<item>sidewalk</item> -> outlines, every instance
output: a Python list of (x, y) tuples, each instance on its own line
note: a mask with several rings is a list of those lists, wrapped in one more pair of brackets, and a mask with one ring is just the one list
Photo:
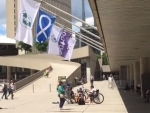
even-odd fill
[(135, 92), (131, 92), (131, 91), (124, 92), (123, 90), (119, 90), (124, 103), (126, 108), (128, 112), (129, 113), (150, 113), (150, 102), (148, 103), (144, 103), (145, 99), (144, 99), (139, 95)]
[[(75, 104), (70, 105), (66, 104), (63, 108), (67, 110), (60, 111), (57, 104), (52, 104), (52, 102), (58, 101), (57, 93), (55, 92), (48, 93), (44, 92), (39, 93), (23, 92), (24, 91), (18, 92), (15, 95), (15, 96), (14, 100), (8, 99), (10, 100), (1, 100), (0, 105), (0, 107), (5, 108), (7, 109), (4, 109), (0, 110), (1, 113), (20, 113), (18, 112), (25, 113), (58, 113), (62, 112), (67, 113), (67, 112), (74, 113), (94, 113), (92, 112), (99, 113), (127, 113), (122, 99), (118, 90), (116, 89), (113, 90), (109, 89), (108, 88), (108, 82), (106, 81), (101, 81), (97, 82), (94, 82), (94, 84), (95, 88), (99, 88), (101, 93), (104, 95), (105, 99), (103, 103), (99, 105), (89, 105), (89, 104), (82, 106)], [(90, 86), (91, 85), (87, 84), (86, 83), (85, 88), (89, 88)], [(76, 92), (76, 89), (75, 90)]]

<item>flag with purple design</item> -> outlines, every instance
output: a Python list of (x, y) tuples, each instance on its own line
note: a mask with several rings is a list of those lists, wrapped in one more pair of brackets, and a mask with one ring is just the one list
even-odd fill
[[(59, 27), (54, 25), (52, 29), (52, 31), (49, 39), (48, 54), (52, 54), (61, 56), (65, 58), (65, 59), (70, 61), (70, 58), (72, 57), (68, 57), (68, 54), (71, 43), (69, 43), (73, 41), (71, 41), (72, 39), (72, 35), (73, 34), (69, 33), (62, 28)], [(69, 54), (69, 56), (72, 56), (72, 54)], [(73, 49), (72, 50), (73, 52)]]

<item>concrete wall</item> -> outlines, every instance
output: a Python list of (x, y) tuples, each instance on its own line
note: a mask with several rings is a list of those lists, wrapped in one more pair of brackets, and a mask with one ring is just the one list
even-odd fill
[[(94, 75), (95, 76), (96, 69), (98, 65), (96, 65), (100, 63), (99, 62), (96, 55), (90, 47), (89, 48), (89, 52), (90, 58), (89, 56), (90, 65), (91, 75)], [(97, 76), (98, 76), (98, 75), (97, 74)]]
[[(15, 85), (15, 91), (16, 91), (26, 86), (27, 85), (28, 85), (32, 82), (36, 80), (41, 77), (42, 77), (43, 73), (45, 72), (47, 68), (45, 69), (34, 74), (29, 76), (29, 77), (26, 78), (21, 80), (21, 81), (16, 82)], [(49, 67), (48, 68), (52, 68), (50, 67)]]
[(89, 48), (91, 47), (87, 46), (85, 46), (80, 48), (74, 49), (71, 59), (76, 59), (90, 57), (91, 56), (90, 53)]
[(14, 7), (15, 1), (13, 0), (6, 0), (6, 18), (7, 16), (6, 21), (7, 25), (6, 23), (7, 34), (6, 32), (7, 37), (12, 38), (14, 38), (15, 33), (14, 35), (15, 27), (14, 29), (15, 25), (15, 19), (14, 15), (15, 11), (14, 13), (15, 9)]
[(77, 68), (67, 79), (67, 81), (71, 82), (69, 81), (71, 81), (73, 86), (75, 86), (74, 78), (77, 77), (77, 78), (81, 78), (81, 66)]

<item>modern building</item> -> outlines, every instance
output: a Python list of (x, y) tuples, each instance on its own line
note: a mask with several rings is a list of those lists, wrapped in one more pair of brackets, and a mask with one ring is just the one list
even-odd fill
[(126, 85), (124, 84), (128, 82), (129, 84), (134, 83), (135, 88), (138, 84), (141, 84), (143, 92), (144, 94), (146, 91), (146, 89), (150, 89), (150, 84), (149, 86), (150, 78), (150, 43), (150, 37), (149, 39), (150, 34), (149, 30), (150, 22), (150, 2), (148, 1), (135, 1), (137, 2), (130, 0), (115, 1), (105, 0), (89, 0), (90, 5), (97, 25), (100, 37), (102, 37), (103, 41), (103, 44), (107, 53), (108, 58), (111, 71), (119, 71), (120, 73), (121, 85)]
[[(75, 48), (80, 48), (81, 47), (87, 46), (87, 44), (86, 43), (89, 43), (89, 41), (85, 40), (83, 38), (82, 39), (80, 37), (76, 35), (76, 37), (77, 39), (81, 39), (83, 41), (77, 40), (76, 45), (75, 45)], [(84, 36), (87, 36), (88, 38), (90, 38), (96, 41), (102, 43), (101, 39), (98, 39), (90, 34), (82, 30), (80, 30), (80, 32), (79, 33), (83, 34)], [(98, 36), (99, 34), (98, 34), (98, 31), (95, 30), (95, 29), (93, 29), (92, 27), (89, 27), (89, 26), (84, 26), (83, 28), (88, 31)], [(103, 52), (103, 51), (100, 51), (94, 48), (92, 48), (95, 54), (96, 53), (96, 54), (101, 54), (101, 52)], [(91, 45), (96, 46), (91, 43), (90, 43)], [(85, 43), (84, 43), (85, 42)]]
[[(15, 35), (17, 28), (18, 17), (19, 3), (20, 0), (6, 0), (6, 17), (7, 15), (6, 21), (7, 37), (14, 38), (15, 38)], [(62, 9), (62, 10), (67, 12), (70, 13), (71, 13), (71, 0), (44, 0), (44, 1), (57, 7), (58, 8)], [(67, 15), (58, 11), (55, 9), (44, 3), (42, 3), (41, 6), (42, 7), (53, 12), (70, 21), (71, 21), (71, 17), (70, 17)], [(71, 28), (72, 26), (72, 25), (59, 18), (58, 17), (56, 21), (67, 27)], [(37, 20), (36, 18), (35, 23), (33, 27), (33, 37), (37, 37), (35, 36), (36, 34), (36, 26)], [(33, 46), (32, 51), (33, 53), (37, 53), (38, 52)], [(46, 11), (47, 12), (49, 13), (50, 12)]]
[[(94, 75), (96, 80), (99, 80), (101, 72), (100, 71), (100, 66), (97, 57), (93, 51), (90, 46), (85, 46), (80, 48), (74, 49), (73, 54), (71, 60), (73, 62), (63, 61), (65, 60), (61, 57), (53, 55), (43, 54), (35, 54), (19, 55), (7, 57), (0, 57), (0, 65), (6, 67), (7, 76), (7, 80), (10, 80), (12, 75), (15, 70), (16, 67), (19, 68), (28, 70), (29, 68), (31, 71), (30, 76), (16, 83), (16, 89), (19, 89), (25, 85), (40, 77), (47, 68), (52, 68), (53, 70), (50, 75), (54, 81), (58, 81), (58, 76), (66, 76), (66, 77), (68, 81), (72, 81), (74, 85), (74, 78), (76, 77), (81, 78), (81, 76), (85, 76), (89, 82), (90, 78), (90, 75)], [(17, 17), (18, 5), (19, 0), (7, 0), (6, 4), (7, 6), (7, 37), (9, 37), (14, 38), (15, 36), (18, 15)], [(69, 13), (71, 13), (71, 0), (43, 0), (45, 1), (56, 6), (57, 7)], [(71, 21), (71, 18), (57, 11), (45, 4), (42, 4), (41, 7), (44, 7), (49, 10), (54, 12), (63, 17)], [(57, 21), (62, 24), (66, 26), (71, 28), (71, 25), (63, 21), (58, 19)], [(36, 25), (35, 23), (33, 30), (34, 35), (35, 37), (35, 33)], [(34, 47), (33, 49), (33, 53), (37, 53)], [(37, 71), (33, 70), (38, 70), (38, 73)], [(38, 79), (41, 80), (43, 79)]]
[[(82, 30), (80, 30), (80, 33), (98, 42), (102, 43), (100, 39), (98, 39), (93, 36)], [(86, 26), (83, 28), (90, 32), (98, 36), (99, 35), (98, 31), (88, 26)], [(93, 49), (94, 53), (99, 54), (100, 54), (102, 53), (98, 50), (94, 48)], [(88, 45), (82, 42), (81, 43), (81, 47), (87, 46)], [(84, 41), (88, 43), (87, 41), (83, 39)], [(92, 45), (92, 44), (91, 43), (91, 45)], [(93, 44), (93, 46), (94, 46), (94, 45)]]

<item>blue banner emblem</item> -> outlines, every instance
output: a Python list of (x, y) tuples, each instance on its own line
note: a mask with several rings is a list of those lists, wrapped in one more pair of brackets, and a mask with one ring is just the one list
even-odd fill
[(48, 14), (41, 10), (39, 10), (39, 14), (37, 28), (36, 42), (41, 43), (45, 42), (49, 37), (51, 33), (52, 29), (56, 19), (57, 18), (53, 16), (49, 14)]

